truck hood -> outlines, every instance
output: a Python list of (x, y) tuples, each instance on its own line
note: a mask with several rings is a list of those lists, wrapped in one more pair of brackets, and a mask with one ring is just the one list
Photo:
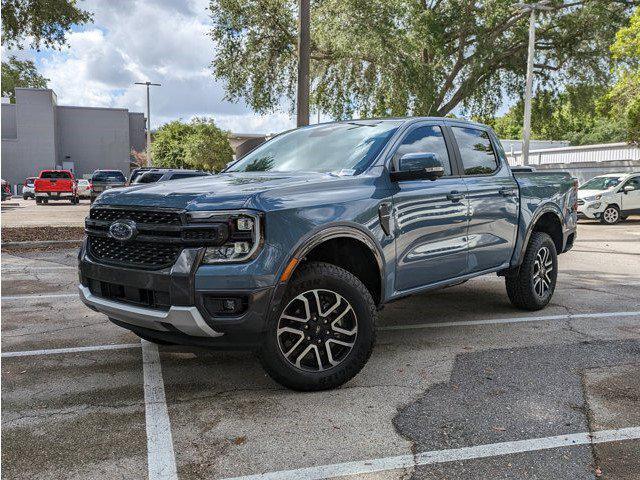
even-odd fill
[(236, 172), (140, 185), (105, 191), (93, 205), (111, 205), (134, 206), (165, 207), (193, 210), (226, 210), (246, 207), (251, 199), (265, 192), (276, 194), (277, 189), (288, 189), (303, 187), (306, 191), (312, 186), (316, 188), (323, 184), (353, 177), (341, 177), (335, 174), (304, 172)]

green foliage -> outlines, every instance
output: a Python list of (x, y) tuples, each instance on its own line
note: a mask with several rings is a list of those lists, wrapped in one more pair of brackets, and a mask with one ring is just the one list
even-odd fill
[(1, 72), (1, 84), (2, 96), (10, 98), (11, 103), (15, 103), (15, 87), (30, 88), (47, 88), (48, 79), (39, 74), (36, 69), (34, 62), (30, 60), (22, 61), (13, 56), (6, 62), (2, 61)]
[[(518, 96), (523, 88), (528, 38), (528, 14), (517, 10), (512, 0), (314, 0), (311, 10), (311, 102), (324, 113), (334, 117), (402, 115), (446, 115), (459, 106), (476, 115), (494, 115), (505, 94)], [(296, 75), (296, 0), (211, 0), (212, 37), (216, 44), (216, 55), (213, 65), (214, 76), (226, 83), (227, 98), (234, 101), (242, 100), (259, 113), (280, 108), (283, 96), (294, 102)], [(552, 11), (543, 15), (538, 23), (536, 65), (538, 84), (555, 92), (568, 83), (602, 83), (609, 77), (609, 48), (617, 31), (627, 20), (637, 0), (597, 1), (552, 0)]]
[(45, 48), (58, 48), (66, 43), (66, 34), (73, 25), (84, 24), (91, 21), (92, 15), (88, 12), (77, 7), (77, 0), (2, 0), (2, 44), (8, 47), (24, 48), (24, 42), (28, 42), (28, 46), (35, 49)]
[(151, 145), (153, 164), (158, 167), (173, 168), (189, 168), (200, 169), (218, 172), (232, 160), (233, 151), (228, 140), (227, 133), (215, 126), (213, 120), (204, 118), (197, 118), (188, 123), (184, 123), (178, 120), (163, 125), (156, 131)]

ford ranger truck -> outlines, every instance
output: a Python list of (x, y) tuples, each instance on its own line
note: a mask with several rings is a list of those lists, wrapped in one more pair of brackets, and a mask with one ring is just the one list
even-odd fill
[(555, 290), (558, 271), (557, 255), (570, 249), (576, 237), (576, 185), (568, 173), (512, 173), (500, 142), (488, 126), (457, 120), (438, 118), (400, 118), (319, 124), (289, 131), (271, 139), (217, 175), (137, 186), (104, 192), (94, 203), (86, 220), (86, 238), (79, 254), (80, 297), (87, 306), (108, 316), (112, 322), (156, 344), (196, 345), (220, 349), (255, 349), (266, 371), (280, 384), (299, 391), (336, 388), (362, 370), (373, 350), (378, 309), (393, 300), (459, 283), (480, 275), (497, 274), (505, 278), (507, 295), (516, 309), (539, 310), (548, 304)]
[(73, 174), (70, 170), (43, 170), (35, 180), (34, 185), (35, 198), (37, 204), (46, 204), (51, 200), (69, 200), (73, 204), (79, 203), (79, 198), (77, 192), (77, 183)]

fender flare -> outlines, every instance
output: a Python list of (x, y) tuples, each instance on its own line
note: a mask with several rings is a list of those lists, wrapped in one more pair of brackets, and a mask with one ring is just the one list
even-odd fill
[(534, 214), (527, 228), (523, 242), (519, 250), (517, 260), (514, 265), (515, 267), (519, 267), (522, 263), (526, 249), (530, 240), (531, 235), (535, 226), (542, 216), (548, 213), (553, 213), (557, 217), (562, 230), (562, 213), (557, 205), (551, 203), (547, 203), (538, 209)]
[(381, 246), (365, 228), (356, 223), (348, 222), (325, 225), (321, 227), (313, 230), (304, 236), (294, 247), (284, 263), (279, 267), (277, 275), (277, 281), (273, 292), (269, 310), (270, 315), (276, 310), (280, 303), (288, 282), (281, 282), (280, 279), (285, 269), (293, 259), (297, 259), (299, 263), (295, 265), (294, 271), (297, 269), (301, 262), (309, 252), (319, 245), (329, 240), (340, 238), (348, 238), (356, 240), (368, 247), (376, 260), (380, 276), (380, 291), (381, 303), (384, 298), (384, 280), (385, 270), (383, 256)]

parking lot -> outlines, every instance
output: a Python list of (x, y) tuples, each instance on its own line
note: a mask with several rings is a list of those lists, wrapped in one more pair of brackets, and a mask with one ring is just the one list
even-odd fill
[(284, 389), (267, 377), (252, 354), (154, 346), (111, 324), (106, 317), (86, 309), (77, 298), (76, 250), (5, 251), (2, 260), (2, 461), (4, 478), (251, 478), (364, 478), (472, 479), (489, 478), (637, 479), (640, 466), (640, 217), (631, 217), (628, 221), (612, 227), (582, 221), (574, 249), (560, 258), (558, 286), (551, 304), (543, 311), (533, 313), (514, 310), (507, 299), (502, 278), (490, 276), (390, 304), (381, 312), (377, 346), (365, 370), (342, 388), (327, 392), (299, 393)]

